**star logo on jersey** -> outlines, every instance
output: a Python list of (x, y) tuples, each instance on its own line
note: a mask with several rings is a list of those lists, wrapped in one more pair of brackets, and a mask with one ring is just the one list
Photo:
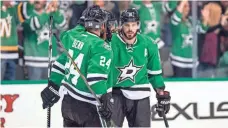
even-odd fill
[(140, 70), (143, 66), (138, 66), (134, 65), (133, 59), (131, 59), (128, 65), (126, 65), (123, 67), (117, 67), (117, 68), (120, 72), (117, 83), (119, 83), (127, 79), (131, 80), (134, 84), (135, 82), (135, 77)]
[(11, 24), (12, 16), (11, 16), (8, 14), (6, 18), (8, 24)]
[(157, 33), (157, 29), (159, 24), (158, 23), (158, 22), (154, 20), (152, 21), (145, 21), (146, 27), (144, 33), (145, 34), (147, 34), (151, 32), (156, 33)]
[(41, 30), (36, 31), (36, 32), (38, 36), (37, 40), (38, 42), (37, 43), (38, 45), (44, 42), (44, 41), (48, 41), (49, 39), (49, 32), (48, 25), (47, 24), (43, 26)]
[(182, 48), (185, 48), (189, 46), (192, 46), (193, 42), (193, 36), (191, 34), (187, 35), (186, 34), (182, 34), (182, 36), (184, 40), (183, 45), (182, 43)]

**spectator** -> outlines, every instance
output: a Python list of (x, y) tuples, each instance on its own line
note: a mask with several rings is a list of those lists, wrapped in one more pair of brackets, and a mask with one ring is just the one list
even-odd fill
[(162, 7), (164, 15), (163, 16), (163, 21), (162, 25), (163, 24), (161, 29), (162, 33), (161, 31), (161, 37), (163, 41), (164, 41), (166, 46), (171, 46), (172, 44), (172, 39), (170, 25), (170, 16), (171, 16), (173, 12), (176, 8), (178, 1), (168, 1), (164, 0), (162, 3)]
[[(209, 29), (207, 34), (205, 35), (205, 39), (201, 40), (201, 43), (200, 41), (202, 47), (200, 53), (200, 60), (199, 73), (199, 77), (214, 77), (216, 72), (216, 68), (220, 57), (222, 53), (221, 52), (220, 44), (221, 42), (220, 38), (222, 35), (224, 29), (223, 28), (224, 24), (225, 26), (226, 16), (221, 16), (222, 12), (222, 7), (218, 4), (220, 3), (210, 2), (205, 5), (205, 8), (208, 8), (211, 13), (210, 12), (210, 17), (214, 18), (212, 19), (210, 23), (211, 28)], [(220, 24), (220, 20), (221, 18), (221, 22)]]
[(164, 0), (162, 6), (162, 8), (165, 14), (169, 15), (173, 15), (172, 14), (175, 10), (179, 2), (180, 1), (173, 1), (167, 0), (169, 1)]
[[(118, 5), (120, 13), (123, 13), (121, 12), (127, 9), (131, 7), (130, 6), (132, 2), (133, 1), (118, 1)], [(117, 17), (118, 19), (121, 17)]]
[(162, 6), (161, 2), (154, 2), (156, 1), (151, 2), (150, 0), (144, 0), (142, 1), (134, 1), (133, 7), (136, 7), (138, 10), (140, 16), (140, 20), (141, 26), (140, 24), (140, 29), (142, 33), (147, 35), (153, 39), (154, 39), (157, 44), (159, 49), (163, 47), (164, 46), (164, 42), (162, 41), (160, 37), (161, 37), (161, 20)]
[(220, 33), (220, 34), (221, 50), (223, 54), (220, 58), (219, 60), (217, 74), (216, 73), (217, 77), (228, 77), (228, 9), (227, 7), (226, 12), (224, 16), (224, 23), (222, 23), (224, 27), (222, 29)]
[(118, 2), (116, 1), (105, 1), (105, 5), (104, 6), (105, 10), (110, 11), (108, 12), (112, 12), (112, 15), (113, 13), (115, 17), (119, 17), (117, 19), (117, 23), (119, 23), (120, 12), (119, 9)]
[[(189, 2), (185, 0), (180, 2), (171, 17), (171, 21), (172, 41), (172, 47), (170, 56), (171, 60), (171, 63), (173, 67), (174, 73), (174, 77), (192, 77), (193, 60), (192, 55), (192, 46), (193, 42), (192, 31), (192, 25), (190, 21), (189, 14), (190, 11)], [(209, 15), (209, 11), (205, 8), (202, 12), (203, 19), (203, 23), (201, 26), (197, 27), (200, 33), (201, 32), (206, 32), (207, 28), (208, 21)]]
[(77, 24), (78, 21), (81, 16), (82, 12), (87, 8), (87, 1), (83, 0), (79, 1), (74, 1), (70, 7), (72, 11), (72, 15), (69, 22), (69, 29), (70, 29), (74, 28)]
[(27, 6), (27, 2), (22, 3), (22, 2), (16, 5), (12, 5), (13, 1), (9, 1), (11, 0), (7, 1), (0, 1), (1, 3), (1, 17), (0, 28), (1, 42), (0, 46), (1, 54), (1, 80), (14, 80), (16, 75), (16, 62), (18, 58), (18, 44), (17, 29), (17, 25), (20, 23), (25, 22), (23, 21), (27, 18), (29, 18), (29, 12), (30, 6)]
[(70, 8), (73, 2), (71, 1), (59, 1), (59, 10), (62, 14), (66, 20), (67, 23), (66, 24), (64, 30), (68, 29), (70, 24), (70, 21), (72, 17), (73, 13), (72, 8)]
[(219, 60), (217, 74), (216, 73), (217, 77), (228, 77), (228, 36), (225, 37), (222, 37), (222, 41), (224, 44), (224, 52), (222, 56)]
[[(57, 4), (53, 2), (54, 3), (51, 2), (47, 5), (45, 10), (46, 1), (36, 1), (35, 0), (33, 13), (30, 19), (26, 21), (23, 25), (24, 31), (24, 38), (25, 60), (25, 64), (28, 68), (28, 76), (30, 80), (34, 80), (45, 79), (47, 78), (48, 66), (48, 62), (49, 58), (48, 51), (49, 29), (49, 16), (53, 14), (53, 28), (57, 28), (59, 29), (64, 28), (66, 24), (66, 20), (65, 20), (63, 15), (61, 14), (57, 8)], [(52, 39), (52, 54), (53, 58), (57, 56), (57, 49), (56, 40), (53, 36)]]

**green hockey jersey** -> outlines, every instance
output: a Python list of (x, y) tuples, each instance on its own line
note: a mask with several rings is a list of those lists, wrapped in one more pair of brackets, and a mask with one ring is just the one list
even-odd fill
[[(107, 86), (107, 80), (111, 67), (112, 52), (109, 44), (105, 42), (99, 37), (89, 32), (83, 32), (79, 34), (72, 36), (72, 33), (67, 33), (62, 36), (62, 40), (63, 44), (68, 44), (68, 52), (72, 57), (82, 73), (88, 81), (89, 85), (98, 97), (107, 92), (110, 87)], [(75, 69), (73, 64), (71, 60), (64, 55), (61, 55), (59, 61), (59, 67), (66, 69), (60, 73), (65, 73), (62, 83), (67, 89), (69, 94), (76, 99), (86, 102), (98, 105), (98, 104), (88, 89), (83, 80)], [(53, 81), (54, 74), (51, 76)], [(60, 82), (55, 80), (54, 83)]]
[(123, 93), (127, 98), (132, 99), (142, 99), (151, 95), (150, 94), (151, 87), (156, 88), (163, 87), (164, 83), (162, 75), (162, 71), (160, 63), (160, 58), (157, 45), (150, 37), (138, 33), (137, 38), (133, 46), (129, 46), (124, 42), (119, 34), (113, 34), (111, 45), (113, 52), (113, 63), (114, 67), (113, 72), (113, 87), (120, 87)]
[(4, 8), (1, 4), (1, 17), (0, 28), (1, 44), (0, 48), (1, 52), (1, 59), (17, 59), (18, 57), (18, 42), (17, 29), (17, 25), (20, 23), (24, 22), (24, 20), (28, 19), (30, 13), (29, 13), (31, 6), (27, 6), (27, 2), (22, 2), (9, 8)]
[(158, 43), (158, 47), (160, 48), (164, 46), (164, 42), (162, 41), (160, 37), (161, 37), (161, 22), (162, 6), (161, 2), (152, 2), (148, 4), (144, 4), (143, 2), (139, 1), (134, 1), (133, 7), (136, 7), (138, 10), (140, 18), (140, 29), (142, 34), (146, 34), (147, 35), (156, 41), (154, 42), (157, 43)]
[[(38, 14), (34, 9), (31, 18), (23, 23), (24, 33), (24, 37), (25, 37), (24, 41), (25, 57), (25, 65), (35, 67), (48, 67), (48, 59), (49, 31), (49, 18), (51, 14), (53, 17), (53, 28), (56, 29), (62, 29), (64, 28), (66, 24), (66, 20), (65, 20), (63, 15), (58, 11), (51, 13), (47, 14), (46, 12), (39, 14)], [(56, 40), (53, 35), (52, 40), (52, 52), (53, 60), (57, 55), (57, 47)]]
[[(192, 68), (193, 66), (192, 50), (193, 38), (192, 33), (193, 27), (191, 23), (190, 18), (186, 21), (184, 22), (182, 19), (182, 15), (177, 9), (171, 17), (171, 21), (170, 26), (171, 24), (172, 42), (172, 47), (170, 56), (172, 65), (183, 68)], [(197, 28), (197, 32), (204, 33), (205, 33), (208, 28), (208, 27), (204, 25), (199, 22), (199, 24), (195, 27)]]
[[(51, 71), (51, 73), (50, 80), (54, 82), (56, 85), (60, 86), (65, 74), (65, 65), (67, 58), (66, 54), (63, 52), (55, 61), (53, 64)], [(62, 38), (63, 40), (64, 36), (68, 35), (73, 38), (75, 38), (80, 34), (83, 32), (85, 32), (85, 28), (83, 26), (79, 25), (76, 26), (76, 27), (70, 30), (63, 32), (60, 36), (61, 40)], [(66, 41), (64, 42), (62, 42), (65, 49), (68, 50), (72, 44), (73, 43), (70, 43)]]

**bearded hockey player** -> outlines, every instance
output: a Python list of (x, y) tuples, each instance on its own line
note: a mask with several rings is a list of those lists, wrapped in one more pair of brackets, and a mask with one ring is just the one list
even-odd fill
[[(85, 16), (85, 25), (86, 31), (79, 34), (75, 35), (69, 32), (62, 36), (62, 40), (63, 44), (68, 44), (69, 48), (67, 49), (69, 53), (75, 61), (80, 69), (81, 73), (86, 77), (88, 82), (90, 86), (102, 103), (102, 107), (98, 109), (98, 103), (90, 92), (79, 73), (75, 69), (70, 59), (68, 57), (63, 64), (65, 69), (64, 72), (65, 76), (62, 82), (61, 91), (65, 94), (62, 103), (62, 112), (64, 127), (102, 127), (99, 114), (106, 120), (110, 120), (112, 112), (111, 112), (113, 104), (111, 98), (111, 93), (109, 93), (109, 88), (106, 83), (108, 75), (110, 71), (110, 67), (112, 56), (111, 48), (104, 40), (99, 37), (104, 29), (104, 24), (106, 21), (106, 16), (104, 12), (97, 6), (91, 6)], [(58, 92), (60, 87), (52, 82), (49, 82), (49, 86), (41, 92), (41, 96), (43, 101), (43, 108), (51, 107), (55, 103), (59, 100)]]
[(170, 95), (168, 91), (164, 91), (165, 85), (163, 80), (158, 49), (157, 44), (149, 37), (136, 32), (139, 30), (139, 21), (140, 21), (138, 13), (136, 9), (130, 9), (123, 11), (120, 18), (121, 22), (121, 29), (119, 34), (113, 34), (112, 40), (111, 44), (113, 52), (114, 74), (114, 84), (112, 93), (114, 101), (114, 106), (113, 111), (112, 118), (115, 124), (120, 127), (123, 125), (124, 118), (127, 117), (129, 127), (150, 127), (151, 117), (150, 107), (150, 103), (151, 85), (155, 89), (158, 102), (157, 109), (159, 116), (162, 116), (163, 112), (168, 113), (170, 106)]
[[(61, 82), (64, 77), (65, 71), (65, 67), (64, 65), (67, 57), (65, 53), (62, 53), (56, 60), (53, 65), (52, 68), (51, 78), (51, 82), (53, 82), (58, 85), (61, 85)], [(105, 11), (106, 14), (108, 18), (106, 25), (106, 40), (108, 43), (110, 42), (112, 37), (112, 33), (115, 32), (116, 27), (117, 25), (117, 21), (114, 15), (111, 13), (107, 11)], [(63, 36), (67, 33), (73, 35), (71, 36), (76, 36), (80, 34), (85, 31), (84, 22), (85, 16), (87, 12), (88, 9), (86, 9), (82, 14), (79, 21), (78, 20), (78, 25), (74, 28), (61, 34)], [(66, 42), (62, 45), (64, 45), (65, 49), (68, 49), (68, 42)], [(69, 44), (71, 44), (70, 42)], [(111, 80), (110, 78), (109, 80)]]

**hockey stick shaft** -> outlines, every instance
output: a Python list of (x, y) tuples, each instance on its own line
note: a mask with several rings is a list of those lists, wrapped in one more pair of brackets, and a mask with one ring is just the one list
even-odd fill
[[(52, 63), (52, 28), (53, 20), (53, 16), (50, 16), (50, 20), (49, 18), (50, 22), (49, 27), (49, 46), (48, 50), (49, 54), (48, 52), (49, 55), (49, 59), (48, 70), (48, 81), (50, 78), (51, 69)], [(50, 128), (51, 126), (51, 107), (48, 107), (47, 110), (47, 128)]]
[[(102, 105), (99, 99), (96, 95), (94, 91), (92, 90), (87, 81), (85, 77), (81, 72), (77, 65), (74, 61), (70, 54), (68, 52), (64, 47), (61, 42), (58, 36), (54, 33), (54, 35), (57, 40), (58, 45), (62, 48), (64, 52), (69, 58), (72, 62), (72, 63), (79, 74), (83, 80), (89, 90), (94, 97), (100, 107)], [(101, 122), (102, 126), (107, 127), (107, 122), (103, 119), (101, 119)], [(112, 123), (110, 124), (114, 126), (115, 127), (116, 126), (112, 120), (110, 122)]]
[[(24, 47), (22, 42), (22, 45), (18, 45), (19, 51), (19, 66), (21, 63), (22, 67), (24, 76), (24, 80), (28, 80), (29, 79), (28, 76), (28, 69), (26, 65), (25, 64), (25, 59), (24, 55), (25, 51), (24, 53)], [(20, 57), (20, 53), (21, 53), (22, 59), (21, 61)]]
[(166, 115), (163, 111), (163, 118), (166, 128), (169, 128), (169, 126), (166, 116)]

